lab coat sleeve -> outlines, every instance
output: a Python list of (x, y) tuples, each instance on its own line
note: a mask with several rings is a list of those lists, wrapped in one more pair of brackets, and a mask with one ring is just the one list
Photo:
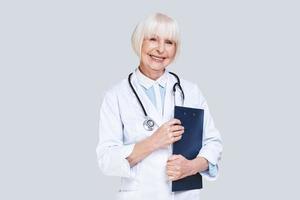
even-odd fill
[(96, 150), (98, 162), (100, 168), (103, 174), (111, 176), (115, 176), (124, 177), (130, 178), (134, 176), (133, 170), (130, 167), (129, 163), (126, 158), (130, 155), (134, 148), (134, 144), (129, 144), (125, 145), (123, 141), (123, 127), (120, 115), (117, 95), (113, 92), (107, 92), (105, 96), (102, 104), (100, 109), (99, 132), (99, 141)]
[(219, 132), (217, 128), (215, 127), (213, 119), (209, 111), (209, 109), (206, 101), (199, 89), (197, 88), (198, 93), (200, 97), (200, 104), (202, 109), (204, 109), (204, 114), (203, 135), (203, 140), (202, 147), (198, 155), (207, 159), (210, 165), (215, 167), (214, 169), (215, 173), (211, 173), (207, 170), (200, 173), (208, 180), (213, 180), (217, 179), (219, 170), (219, 163), (223, 149), (222, 140)]

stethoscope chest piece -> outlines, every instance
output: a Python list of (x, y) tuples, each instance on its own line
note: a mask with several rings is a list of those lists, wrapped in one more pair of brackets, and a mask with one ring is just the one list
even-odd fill
[[(144, 123), (143, 121), (143, 126), (145, 130), (149, 131), (153, 131), (154, 129), (155, 124), (154, 120), (153, 120), (149, 117), (148, 116), (146, 111), (140, 99), (133, 86), (131, 82), (131, 77), (133, 73), (130, 73), (128, 77), (128, 81), (131, 88), (139, 103), (143, 111), (145, 118)], [(184, 93), (180, 84), (180, 80), (178, 76), (174, 73), (170, 72), (169, 73), (175, 76), (177, 80), (177, 83), (173, 85), (174, 98), (174, 102), (176, 106), (175, 97), (176, 87), (179, 87), (180, 91), (181, 89), (182, 97), (182, 105), (184, 101)]]
[(143, 125), (145, 129), (145, 130), (150, 131), (152, 131), (154, 129), (155, 123), (153, 120), (148, 117), (147, 116), (143, 124)]

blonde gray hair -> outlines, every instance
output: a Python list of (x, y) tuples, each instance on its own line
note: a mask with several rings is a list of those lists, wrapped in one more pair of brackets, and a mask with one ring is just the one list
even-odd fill
[(170, 17), (164, 14), (160, 13), (156, 13), (149, 15), (146, 19), (142, 21), (136, 26), (132, 35), (131, 40), (132, 47), (134, 51), (138, 56), (140, 59), (141, 55), (141, 51), (142, 45), (144, 38), (150, 37), (154, 35), (165, 37), (172, 41), (174, 41), (176, 45), (176, 53), (175, 57), (177, 57), (180, 47), (180, 36), (179, 29), (178, 25), (176, 21)]

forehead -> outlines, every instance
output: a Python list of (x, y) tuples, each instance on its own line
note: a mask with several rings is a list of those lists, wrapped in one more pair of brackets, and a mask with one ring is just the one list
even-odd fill
[(149, 37), (157, 37), (165, 39), (174, 40), (172, 41), (177, 41), (176, 30), (174, 26), (171, 25), (173, 24), (167, 23), (160, 23), (156, 22), (146, 28), (144, 33), (144, 37), (148, 38)]

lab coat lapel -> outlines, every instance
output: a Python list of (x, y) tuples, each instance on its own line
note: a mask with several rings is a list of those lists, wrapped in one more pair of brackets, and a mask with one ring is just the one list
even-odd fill
[(164, 110), (163, 123), (170, 120), (170, 119), (174, 117), (174, 98), (172, 88), (173, 90), (173, 86), (175, 82), (175, 81), (172, 75), (168, 73), (168, 77), (167, 82), (166, 91), (164, 105)]
[(139, 84), (137, 80), (136, 74), (134, 73), (133, 72), (132, 78), (133, 84), (136, 91), (149, 117), (154, 120), (155, 123), (159, 126), (161, 126), (162, 122), (162, 117), (159, 113), (156, 108), (152, 103), (143, 90)]

